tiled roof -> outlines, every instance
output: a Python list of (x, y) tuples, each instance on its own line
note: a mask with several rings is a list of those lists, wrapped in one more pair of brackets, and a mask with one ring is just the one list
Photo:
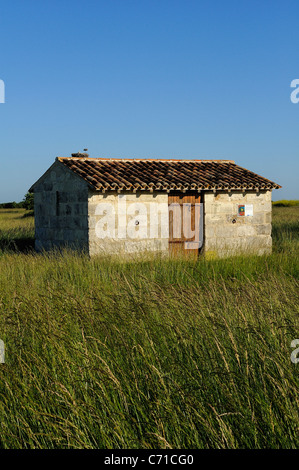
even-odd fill
[(181, 191), (200, 190), (268, 190), (282, 187), (267, 179), (237, 165), (233, 161), (227, 160), (161, 160), (139, 159), (116, 159), (71, 157), (67, 158), (57, 157), (57, 160), (88, 182), (93, 189), (101, 191), (112, 190), (155, 190), (166, 191), (177, 190)]

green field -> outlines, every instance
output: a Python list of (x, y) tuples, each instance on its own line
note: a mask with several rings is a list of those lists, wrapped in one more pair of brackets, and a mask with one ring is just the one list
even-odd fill
[(36, 255), (33, 250), (33, 218), (22, 209), (0, 210), (0, 337), (6, 345), (6, 363), (0, 365), (0, 448), (294, 448), (299, 446), (299, 365), (291, 362), (291, 341), (299, 337), (298, 290), (299, 206), (273, 207), (273, 254), (269, 256), (192, 261), (152, 259), (129, 262), (97, 258), (90, 260), (87, 256), (68, 252)]

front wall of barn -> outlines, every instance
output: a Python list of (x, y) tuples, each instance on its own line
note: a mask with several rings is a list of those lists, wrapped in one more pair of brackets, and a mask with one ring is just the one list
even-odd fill
[[(132, 254), (142, 252), (169, 252), (169, 194), (165, 192), (155, 192), (119, 193), (111, 191), (104, 193), (89, 191), (88, 215), (89, 233), (89, 251), (91, 255), (100, 254)], [(272, 248), (271, 227), (271, 216), (272, 212), (271, 197), (271, 191), (259, 192), (221, 192), (215, 193), (207, 191), (202, 193), (203, 207), (201, 214), (204, 218), (203, 229), (203, 247), (196, 251), (210, 257), (244, 254), (256, 254), (260, 255), (271, 253)], [(238, 213), (240, 205), (250, 209), (250, 214), (242, 216)], [(132, 236), (129, 229), (139, 220), (140, 224), (136, 229), (136, 237)], [(142, 225), (142, 210), (138, 215), (139, 205), (146, 207), (145, 221)], [(159, 211), (154, 218), (150, 218), (151, 210), (156, 205)], [(125, 214), (119, 212), (125, 198)], [(103, 224), (106, 219), (107, 225)]]
[[(272, 248), (271, 225), (272, 210), (271, 197), (271, 191), (259, 192), (220, 192), (215, 194), (212, 192), (205, 192), (204, 197), (204, 208), (205, 218), (204, 229), (205, 235), (204, 240), (204, 252), (208, 257), (219, 256), (225, 256), (243, 254), (257, 254), (259, 255), (271, 253)], [(248, 209), (248, 215), (240, 215), (238, 212), (241, 205)]]

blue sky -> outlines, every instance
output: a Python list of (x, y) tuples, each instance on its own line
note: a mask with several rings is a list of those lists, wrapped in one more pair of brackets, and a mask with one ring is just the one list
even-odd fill
[(299, 77), (299, 0), (217, 0), (212, 2), (203, 0), (21, 0), (3, 1), (0, 6), (0, 79), (4, 80), (6, 88), (6, 102), (0, 105), (0, 202), (20, 201), (28, 189), (53, 162), (56, 156), (67, 156), (86, 147), (92, 157), (207, 158), (233, 159), (240, 165), (279, 183), (284, 189), (273, 191), (273, 199), (298, 199), (299, 147), (299, 105), (291, 102), (291, 81)]

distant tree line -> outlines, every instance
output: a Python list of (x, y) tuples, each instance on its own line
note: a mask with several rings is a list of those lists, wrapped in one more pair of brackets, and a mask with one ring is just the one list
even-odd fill
[(280, 207), (286, 207), (299, 206), (299, 200), (278, 200), (280, 201), (276, 201), (272, 202), (273, 206)]
[(20, 202), (13, 201), (13, 202), (0, 203), (0, 209), (6, 209), (23, 208), (27, 210), (34, 210), (34, 198), (33, 193), (27, 192), (24, 197), (22, 201)]

